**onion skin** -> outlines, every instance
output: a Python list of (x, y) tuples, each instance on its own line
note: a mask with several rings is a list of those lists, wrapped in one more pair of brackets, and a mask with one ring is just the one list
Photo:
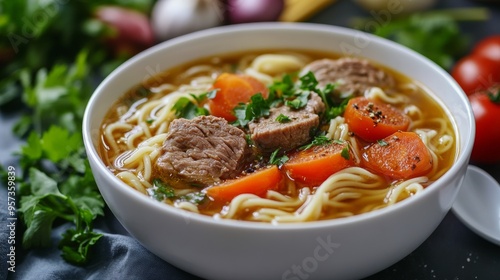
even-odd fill
[(251, 22), (274, 21), (278, 20), (280, 16), (284, 9), (285, 4), (283, 0), (227, 0), (227, 20), (229, 24), (247, 23)]

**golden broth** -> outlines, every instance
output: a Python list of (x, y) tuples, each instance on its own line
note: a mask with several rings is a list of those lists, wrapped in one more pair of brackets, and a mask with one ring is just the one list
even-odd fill
[[(210, 82), (223, 72), (242, 72), (250, 66), (254, 58), (260, 55), (276, 53), (292, 55), (306, 61), (312, 61), (325, 58), (336, 59), (340, 57), (336, 54), (313, 51), (293, 51), (281, 50), (233, 54), (201, 59), (162, 72), (128, 91), (111, 107), (102, 124), (99, 152), (104, 162), (113, 173), (132, 187), (149, 196), (154, 196), (152, 180), (156, 177), (153, 165), (162, 142), (160, 136), (168, 132), (168, 123), (175, 117), (171, 113), (160, 114), (164, 107), (160, 106), (170, 101), (159, 101), (172, 93), (178, 94), (180, 88), (186, 88), (180, 94), (188, 95), (191, 91), (200, 92), (210, 90)], [(281, 222), (296, 221), (290, 216), (297, 216), (303, 212), (307, 212), (308, 204), (315, 200), (314, 195), (318, 187), (311, 188), (297, 183), (286, 177), (278, 193), (270, 193), (264, 198), (249, 197), (230, 204), (205, 198), (199, 205), (189, 205), (182, 201), (163, 199), (165, 203), (187, 210), (207, 215), (214, 215), (233, 219)], [(437, 146), (442, 145), (443, 140), (452, 141), (445, 150), (436, 154), (437, 161), (431, 172), (426, 176), (428, 180), (422, 180), (417, 183), (425, 188), (449, 169), (455, 160), (457, 143), (455, 132), (452, 123), (445, 111), (431, 96), (427, 89), (418, 82), (382, 65), (374, 64), (394, 77), (396, 82), (396, 91), (399, 95), (408, 97), (409, 103), (392, 104), (401, 110), (407, 110), (413, 106), (420, 109), (412, 123), (411, 130), (437, 131), (438, 136), (445, 134), (442, 138), (429, 140), (429, 145)], [(375, 184), (375, 187), (345, 188), (335, 188), (328, 192), (328, 196), (340, 196), (322, 205), (320, 213), (298, 219), (304, 221), (336, 218), (364, 213), (392, 204), (390, 195), (395, 192), (400, 181), (393, 181), (383, 176), (370, 177), (360, 170), (355, 170), (356, 174), (367, 181), (364, 185)], [(202, 190), (181, 184), (174, 187), (177, 197)], [(399, 201), (415, 194), (412, 188), (401, 186), (396, 200)], [(141, 149), (144, 156), (144, 160), (130, 160)], [(358, 150), (369, 144), (357, 138)], [(155, 144), (140, 144), (159, 135)], [(165, 120), (159, 121), (159, 115), (164, 116)], [(284, 73), (280, 73), (272, 78), (280, 77)], [(144, 110), (150, 103), (152, 108)], [(276, 204), (280, 206), (269, 206)]]

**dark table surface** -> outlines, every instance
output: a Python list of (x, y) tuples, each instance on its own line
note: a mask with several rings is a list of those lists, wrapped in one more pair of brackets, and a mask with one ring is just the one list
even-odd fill
[[(450, 211), (432, 235), (419, 247), (412, 253), (402, 260), (388, 268), (365, 279), (500, 279), (500, 246), (490, 243), (477, 235), (460, 222), (454, 214)], [(445, 0), (438, 3), (434, 8), (441, 8), (475, 6), (485, 6), (491, 10), (490, 20), (486, 22), (478, 22), (463, 24), (462, 30), (470, 35), (473, 41), (477, 41), (490, 34), (500, 33), (500, 6), (480, 4), (474, 1), (460, 0)], [(339, 0), (306, 21), (349, 27), (351, 19), (355, 16), (370, 16), (370, 14), (358, 7), (350, 0)], [(15, 120), (15, 116), (0, 114), (0, 125), (2, 129), (2, 138), (0, 142), (0, 163), (5, 166), (17, 164), (11, 152), (18, 149), (19, 141), (11, 135), (10, 128)], [(480, 166), (500, 181), (500, 164), (485, 166)], [(198, 279), (180, 271), (175, 271), (176, 279)]]

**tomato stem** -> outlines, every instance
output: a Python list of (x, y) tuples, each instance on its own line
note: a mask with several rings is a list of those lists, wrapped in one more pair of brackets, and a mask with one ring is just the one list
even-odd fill
[(487, 94), (491, 102), (496, 104), (500, 104), (500, 89), (498, 89), (496, 93), (495, 93), (491, 91), (487, 93), (489, 94)]

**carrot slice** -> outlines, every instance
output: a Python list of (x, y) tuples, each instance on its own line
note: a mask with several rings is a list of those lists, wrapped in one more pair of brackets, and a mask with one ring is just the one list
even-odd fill
[(221, 184), (210, 187), (206, 189), (206, 194), (216, 201), (222, 201), (226, 202), (230, 201), (235, 197), (241, 194), (247, 193), (250, 194), (254, 194), (262, 197), (265, 196), (268, 190), (275, 190), (279, 188), (279, 185), (282, 180), (283, 176), (275, 164), (271, 167), (260, 170), (240, 178), (227, 180)]
[(427, 147), (416, 133), (412, 132), (397, 132), (376, 143), (373, 143), (365, 149), (362, 159), (362, 164), (368, 169), (393, 179), (407, 179), (424, 175), (432, 169), (432, 157)]
[(343, 143), (331, 142), (332, 143), (318, 146), (314, 146), (305, 150), (300, 150), (295, 152), (289, 156), (289, 160), (283, 165), (283, 168), (289, 177), (296, 181), (303, 183), (310, 186), (315, 186), (320, 184), (326, 180), (331, 175), (347, 167), (355, 165), (353, 158), (347, 143)]
[(349, 128), (354, 134), (367, 141), (373, 141), (382, 139), (398, 131), (406, 131), (410, 125), (410, 121), (409, 117), (391, 105), (370, 100), (364, 97), (357, 97), (349, 100), (345, 110), (344, 117), (346, 122), (349, 126)]
[(250, 101), (251, 96), (260, 92), (266, 99), (268, 95), (268, 91), (265, 85), (251, 76), (227, 73), (223, 73), (214, 81), (213, 88), (218, 90), (215, 97), (209, 101), (209, 108), (212, 115), (224, 118), (230, 122), (234, 121), (237, 119), (234, 115), (233, 110), (239, 103), (246, 103)]

